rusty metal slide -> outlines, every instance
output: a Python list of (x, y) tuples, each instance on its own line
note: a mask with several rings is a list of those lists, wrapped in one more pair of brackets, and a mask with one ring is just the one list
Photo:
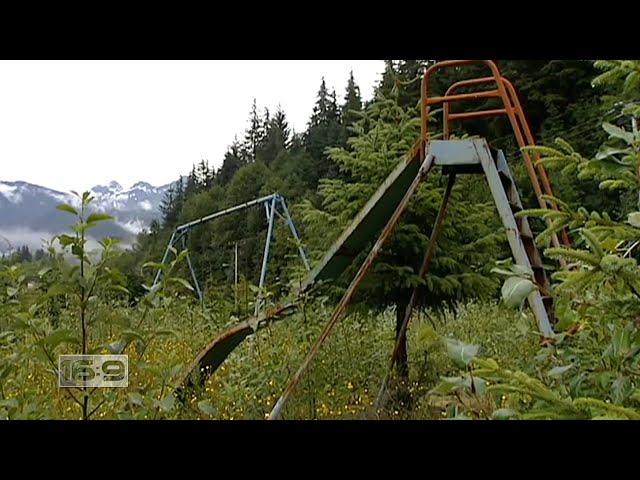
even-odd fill
[(336, 279), (346, 270), (355, 258), (367, 245), (373, 239), (377, 238), (379, 232), (392, 215), (420, 169), (421, 141), (418, 140), (408, 153), (404, 155), (397, 165), (351, 223), (343, 232), (303, 283), (302, 287), (288, 299), (262, 313), (252, 325), (252, 320), (244, 320), (222, 332), (204, 347), (188, 367), (178, 383), (178, 392), (182, 393), (185, 389), (193, 386), (195, 382), (202, 384), (226, 359), (230, 354), (243, 340), (254, 332), (254, 326), (258, 330), (293, 313), (297, 309), (299, 295), (319, 283)]

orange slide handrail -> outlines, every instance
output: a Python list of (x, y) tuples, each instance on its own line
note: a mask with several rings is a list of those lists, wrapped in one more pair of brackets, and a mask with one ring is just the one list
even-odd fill
[[(518, 144), (521, 149), (526, 146), (535, 146), (535, 141), (514, 86), (510, 81), (502, 76), (495, 62), (488, 60), (450, 60), (437, 63), (427, 68), (424, 73), (421, 88), (422, 99), (421, 104), (421, 126), (422, 154), (429, 139), (429, 113), (431, 105), (443, 104), (443, 138), (449, 139), (451, 121), (491, 117), (504, 115), (508, 117)], [(456, 82), (449, 87), (443, 97), (429, 97), (429, 80), (434, 73), (443, 68), (467, 65), (478, 63), (486, 65), (491, 71), (491, 76), (469, 79)], [(553, 195), (552, 186), (545, 168), (540, 164), (536, 164), (539, 159), (539, 154), (533, 160), (529, 153), (521, 150), (522, 156), (538, 202), (541, 208), (547, 208), (547, 202), (543, 199), (543, 195)], [(501, 98), (504, 108), (456, 113), (450, 113), (450, 105), (456, 102), (478, 100), (488, 98)], [(460, 94), (455, 92), (460, 88), (481, 85), (495, 82), (496, 90), (484, 90)], [(566, 230), (562, 230), (562, 243), (569, 246), (571, 242)], [(554, 235), (552, 239), (554, 246), (559, 246), (558, 238)], [(556, 205), (552, 203), (552, 208), (557, 209)]]

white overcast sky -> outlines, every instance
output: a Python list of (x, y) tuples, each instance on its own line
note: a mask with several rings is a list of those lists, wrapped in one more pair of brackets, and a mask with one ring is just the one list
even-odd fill
[(384, 66), (382, 61), (263, 61), (0, 61), (0, 180), (22, 180), (63, 191), (87, 189), (116, 179), (125, 189), (137, 181), (146, 181), (154, 185), (165, 184), (190, 171), (192, 164), (204, 158), (218, 168), (226, 149), (236, 134), (241, 137), (246, 127), (252, 101), (255, 97), (259, 107), (273, 110), (280, 104), (288, 117), (289, 125), (302, 132), (311, 113), (322, 75), (341, 101), (351, 68), (365, 100), (370, 98)]

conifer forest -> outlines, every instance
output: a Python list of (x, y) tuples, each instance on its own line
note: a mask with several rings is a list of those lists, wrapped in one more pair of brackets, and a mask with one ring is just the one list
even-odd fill
[[(0, 419), (13, 419), (390, 420), (539, 420), (640, 419), (640, 60), (504, 60), (486, 61), (386, 60), (371, 98), (364, 98), (353, 72), (344, 91), (336, 91), (322, 78), (317, 78), (315, 103), (303, 131), (294, 131), (284, 108), (253, 101), (244, 130), (228, 140), (224, 158), (197, 160), (187, 175), (177, 170), (154, 220), (126, 247), (115, 237), (90, 237), (114, 219), (96, 208), (92, 192), (77, 191), (75, 201), (56, 206), (68, 218), (68, 229), (34, 252), (23, 245), (0, 259)], [(118, 362), (102, 364), (100, 372), (69, 356), (127, 356), (126, 372)], [(125, 383), (110, 389), (94, 384), (95, 376)], [(73, 385), (61, 385), (62, 376), (76, 379)]]

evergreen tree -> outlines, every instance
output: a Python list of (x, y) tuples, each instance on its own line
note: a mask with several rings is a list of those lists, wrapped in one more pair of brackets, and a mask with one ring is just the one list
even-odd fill
[(213, 170), (210, 170), (208, 160), (201, 159), (196, 169), (196, 183), (197, 187), (196, 190), (199, 191), (208, 190), (212, 186), (213, 180)]
[[(395, 305), (400, 323), (412, 286), (423, 285), (427, 293), (420, 296), (425, 304), (436, 305), (445, 302), (453, 303), (461, 299), (494, 294), (498, 285), (497, 280), (489, 274), (490, 264), (508, 252), (504, 247), (504, 234), (492, 204), (481, 202), (481, 198), (472, 194), (478, 178), (460, 178), (453, 192), (446, 222), (430, 272), (424, 284), (416, 275), (437, 213), (444, 188), (443, 177), (436, 171), (419, 190), (413, 203), (380, 256), (375, 266), (363, 283), (360, 300), (375, 308), (385, 308), (389, 305)], [(364, 118), (356, 123), (354, 137), (349, 140), (350, 150), (340, 147), (329, 149), (330, 158), (346, 175), (342, 179), (322, 179), (318, 191), (322, 198), (323, 209), (317, 209), (308, 202), (304, 204), (306, 232), (305, 239), (321, 253), (353, 219), (404, 154), (409, 150), (419, 135), (420, 122), (414, 110), (407, 112), (394, 100), (381, 99), (366, 109)], [(365, 248), (354, 261), (345, 277), (350, 279), (369, 250)]]
[(175, 193), (173, 184), (167, 191), (164, 196), (162, 200), (159, 208), (162, 216), (162, 223), (165, 228), (171, 228), (175, 225), (177, 218), (175, 214)]
[(23, 262), (28, 262), (32, 261), (32, 254), (30, 250), (26, 244), (22, 248), (20, 255), (20, 261)]
[(256, 161), (257, 157), (257, 153), (264, 139), (265, 134), (264, 121), (259, 115), (257, 107), (256, 99), (254, 99), (252, 105), (249, 120), (249, 126), (245, 133), (245, 137), (243, 147), (243, 152), (246, 157), (247, 161), (252, 162)]
[(191, 171), (187, 177), (186, 181), (186, 185), (184, 185), (184, 194), (186, 198), (194, 194), (198, 191), (198, 177), (195, 164), (194, 164)]
[(359, 117), (356, 112), (361, 112), (362, 108), (362, 101), (359, 87), (356, 83), (353, 75), (353, 71), (351, 71), (347, 86), (343, 104), (341, 108), (341, 121), (343, 126), (348, 127), (352, 125)]
[(182, 210), (185, 198), (185, 194), (184, 183), (181, 175), (174, 185), (174, 196), (172, 208), (174, 208), (171, 217), (178, 218)]
[(378, 97), (380, 95), (385, 98), (391, 98), (393, 89), (396, 84), (396, 79), (397, 73), (395, 64), (393, 60), (385, 60), (385, 68), (382, 75), (381, 79), (379, 83), (375, 89), (375, 97)]
[[(257, 158), (268, 165), (272, 163), (280, 153), (288, 148), (290, 133), (285, 114), (279, 106), (274, 116), (269, 120), (265, 128), (265, 136), (263, 144), (259, 150)], [(268, 118), (268, 112), (265, 118)]]
[(245, 164), (242, 153), (242, 147), (236, 137), (226, 153), (222, 165), (216, 175), (216, 183), (220, 185), (226, 185), (230, 181), (241, 166)]
[(342, 137), (342, 130), (335, 92), (336, 91), (329, 91), (323, 77), (317, 98), (305, 137), (305, 148), (310, 155), (314, 162), (314, 177), (312, 180), (315, 184), (320, 178), (329, 177), (334, 177), (337, 173), (329, 161), (325, 151), (327, 147), (339, 145)]
[(153, 219), (150, 224), (149, 230), (149, 234), (152, 236), (157, 236), (161, 229), (161, 226), (157, 219)]
[(428, 62), (421, 60), (402, 60), (398, 62), (397, 73), (397, 79), (399, 83), (398, 88), (398, 103), (404, 108), (411, 108), (416, 106), (421, 98), (421, 86), (424, 69)]

